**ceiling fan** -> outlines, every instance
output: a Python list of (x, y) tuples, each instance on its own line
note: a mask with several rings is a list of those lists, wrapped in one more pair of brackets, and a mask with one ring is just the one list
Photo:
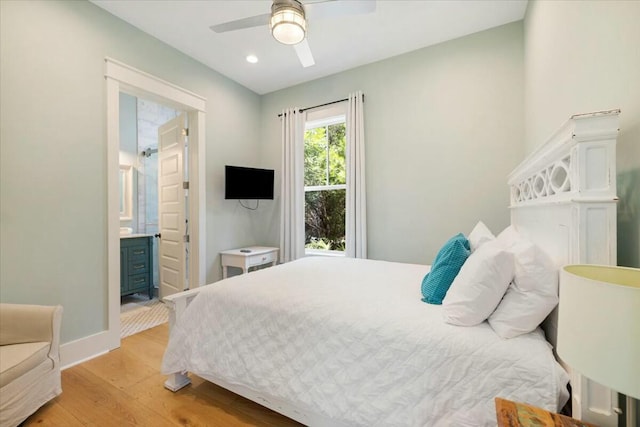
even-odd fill
[(345, 15), (370, 13), (375, 11), (376, 4), (375, 0), (348, 1), (344, 0), (274, 0), (271, 7), (271, 13), (262, 14), (210, 26), (215, 33), (221, 33), (265, 25), (269, 25), (274, 38), (281, 43), (293, 46), (298, 57), (303, 67), (313, 66), (315, 62), (306, 37), (307, 29), (307, 20), (323, 19)]

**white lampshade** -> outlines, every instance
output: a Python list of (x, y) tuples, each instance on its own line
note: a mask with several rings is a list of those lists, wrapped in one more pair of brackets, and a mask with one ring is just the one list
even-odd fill
[(563, 361), (583, 375), (607, 387), (636, 399), (640, 398), (640, 269), (618, 267), (587, 265), (568, 265), (561, 270), (558, 330), (558, 354)]
[(305, 38), (306, 28), (306, 22), (303, 8), (299, 2), (294, 1), (288, 2), (274, 2), (272, 9), (272, 15), (270, 21), (271, 32), (274, 38), (278, 41), (284, 44), (291, 45), (299, 43)]

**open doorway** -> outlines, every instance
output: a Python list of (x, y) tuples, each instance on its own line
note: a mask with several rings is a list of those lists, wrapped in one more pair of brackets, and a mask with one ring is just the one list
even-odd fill
[[(169, 155), (164, 161), (160, 156), (158, 171), (162, 171), (163, 163), (170, 173), (179, 162), (189, 174), (188, 185), (180, 176), (179, 185), (174, 185), (176, 195), (187, 189), (189, 194), (184, 211), (189, 213), (188, 235), (179, 235), (182, 248), (189, 253), (189, 258), (177, 257), (184, 260), (184, 280), (175, 281), (176, 286), (164, 288), (168, 293), (196, 287), (205, 283), (206, 272), (204, 231), (205, 219), (204, 147), (205, 99), (191, 92), (112, 59), (106, 58), (107, 131), (108, 213), (107, 263), (108, 267), (108, 331), (95, 337), (94, 351), (115, 349), (120, 346), (121, 267), (120, 228), (120, 215), (123, 211), (120, 196), (121, 185), (123, 181), (120, 165), (120, 93), (156, 103), (183, 112), (180, 116), (189, 126), (166, 126), (165, 141), (157, 146), (161, 155), (162, 146), (169, 148), (179, 144), (177, 140), (188, 134), (190, 142), (189, 150), (178, 157)], [(181, 232), (178, 221), (167, 221), (169, 234)], [(161, 245), (157, 258), (171, 258), (172, 254), (168, 252), (164, 253)], [(158, 286), (162, 288), (162, 274), (158, 273)], [(158, 225), (162, 228), (162, 219), (158, 219)], [(158, 194), (172, 193), (168, 190)], [(182, 228), (187, 229), (183, 219)], [(160, 228), (157, 234), (163, 234)], [(148, 227), (144, 233), (149, 234)]]
[[(161, 214), (167, 215), (167, 200), (162, 206), (159, 196), (161, 189), (173, 185), (159, 179), (159, 157), (160, 139), (175, 122), (183, 129), (188, 128), (182, 111), (151, 100), (121, 92), (119, 96), (120, 122), (119, 169), (131, 175), (121, 181), (120, 193), (121, 203), (120, 232), (120, 282), (121, 299), (120, 303), (121, 339), (168, 321), (168, 314), (159, 299), (160, 276), (163, 271), (165, 284), (179, 274), (183, 276), (176, 285), (177, 290), (188, 288), (188, 251), (186, 247), (179, 248), (181, 254), (172, 248), (170, 256), (159, 257), (162, 238), (160, 223)], [(185, 223), (180, 229), (181, 239), (188, 235), (188, 192), (184, 191), (178, 195), (182, 201), (169, 201), (171, 211)], [(181, 185), (189, 181), (188, 166), (188, 139), (185, 135), (184, 143), (173, 150), (181, 161), (181, 176), (169, 178)], [(165, 147), (163, 158), (168, 158)]]

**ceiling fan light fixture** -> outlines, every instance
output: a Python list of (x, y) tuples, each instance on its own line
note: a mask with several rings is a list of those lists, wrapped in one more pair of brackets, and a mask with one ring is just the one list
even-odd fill
[(270, 21), (270, 26), (273, 37), (281, 43), (289, 45), (294, 45), (304, 40), (306, 31), (306, 23), (304, 10), (300, 2), (293, 0), (275, 1), (272, 6), (272, 15)]

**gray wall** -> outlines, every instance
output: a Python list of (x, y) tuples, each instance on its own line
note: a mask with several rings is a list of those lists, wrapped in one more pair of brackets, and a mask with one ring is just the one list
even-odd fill
[[(523, 159), (523, 32), (522, 21), (482, 32), (262, 96), (262, 166), (276, 168), (276, 193), (279, 193), (280, 163), (280, 121), (276, 115), (285, 107), (306, 107), (344, 98), (351, 92), (361, 89), (365, 94), (366, 174), (367, 183), (368, 253), (370, 258), (426, 264), (430, 264), (442, 244), (452, 235), (459, 232), (469, 233), (480, 218), (497, 233), (509, 224), (507, 174)], [(266, 212), (265, 243), (278, 245), (279, 207), (277, 198), (271, 212)]]
[(525, 83), (526, 149), (529, 153), (573, 114), (617, 108), (622, 110), (617, 150), (617, 189), (620, 200), (618, 207), (618, 261), (620, 265), (640, 267), (640, 24), (640, 2), (626, 1), (530, 1), (525, 20)]
[(207, 97), (206, 148), (207, 240), (207, 279), (212, 282), (220, 277), (218, 251), (253, 243), (254, 218), (231, 202), (223, 201), (223, 166), (227, 163), (254, 164), (258, 162), (257, 149), (260, 139), (260, 97), (254, 93), (138, 30), (94, 5), (83, 1), (0, 1), (0, 211), (0, 300), (4, 302), (47, 304), (62, 304), (65, 310), (61, 341), (68, 342), (106, 329), (107, 297), (107, 180), (104, 57), (109, 56)]

